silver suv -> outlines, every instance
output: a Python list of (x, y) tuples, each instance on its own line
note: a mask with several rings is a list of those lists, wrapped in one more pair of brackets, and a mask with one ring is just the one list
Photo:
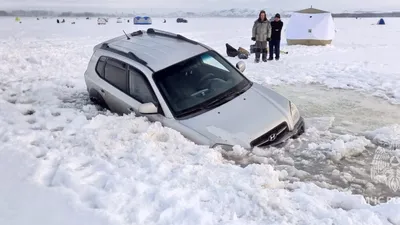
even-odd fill
[(151, 121), (157, 121), (179, 132), (187, 138), (198, 144), (213, 147), (219, 146), (226, 150), (231, 150), (234, 145), (239, 145), (247, 149), (258, 147), (275, 146), (284, 142), (290, 138), (296, 138), (304, 132), (304, 122), (296, 106), (284, 97), (270, 89), (250, 81), (242, 73), (245, 69), (245, 64), (242, 60), (234, 66), (221, 55), (209, 47), (180, 35), (151, 28), (146, 31), (141, 30), (120, 36), (96, 45), (84, 77), (91, 100), (111, 111), (121, 114), (128, 114), (132, 112), (140, 116), (145, 116)]

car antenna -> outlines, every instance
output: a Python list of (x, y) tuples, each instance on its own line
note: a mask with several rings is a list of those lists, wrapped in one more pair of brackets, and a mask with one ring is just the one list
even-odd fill
[(130, 38), (126, 33), (124, 30), (123, 31), (127, 38), (127, 40), (130, 40)]

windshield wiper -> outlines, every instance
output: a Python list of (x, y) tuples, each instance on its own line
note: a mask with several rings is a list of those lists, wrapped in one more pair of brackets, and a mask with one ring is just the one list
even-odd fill
[(233, 90), (229, 91), (207, 104), (206, 105), (203, 103), (194, 108), (190, 108), (182, 111), (178, 116), (178, 117), (182, 117), (188, 115), (201, 111), (206, 110), (211, 108), (215, 108), (217, 106), (221, 105), (226, 102), (231, 100), (236, 97), (242, 94), (248, 90), (248, 84), (247, 86), (237, 91)]
[(191, 108), (183, 110), (182, 112), (177, 115), (177, 117), (181, 117), (195, 113), (206, 109), (203, 107), (194, 107), (196, 108)]
[(208, 104), (207, 105), (206, 107), (207, 109), (215, 107), (233, 99), (234, 98), (240, 95), (246, 91), (248, 89), (244, 88), (238, 91), (230, 91), (227, 93), (221, 96)]

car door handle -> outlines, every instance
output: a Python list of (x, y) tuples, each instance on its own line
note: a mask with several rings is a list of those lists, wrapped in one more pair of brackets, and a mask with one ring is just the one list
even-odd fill
[(134, 112), (134, 109), (133, 108), (129, 108), (128, 107), (129, 111)]
[(99, 90), (103, 93), (105, 93), (105, 91), (103, 89)]

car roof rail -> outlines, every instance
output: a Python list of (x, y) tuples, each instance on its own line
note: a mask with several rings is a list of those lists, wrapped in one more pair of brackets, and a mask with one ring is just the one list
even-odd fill
[(132, 52), (129, 52), (127, 53), (123, 51), (110, 47), (108, 43), (103, 43), (101, 47), (101, 49), (105, 49), (115, 53), (126, 57), (138, 62), (139, 63), (147, 67), (148, 67), (147, 62), (140, 58)]
[(189, 42), (196, 45), (199, 45), (199, 43), (184, 36), (179, 34), (175, 34), (170, 32), (165, 31), (152, 28), (148, 28), (147, 31), (148, 34), (158, 35), (168, 37), (175, 38)]

